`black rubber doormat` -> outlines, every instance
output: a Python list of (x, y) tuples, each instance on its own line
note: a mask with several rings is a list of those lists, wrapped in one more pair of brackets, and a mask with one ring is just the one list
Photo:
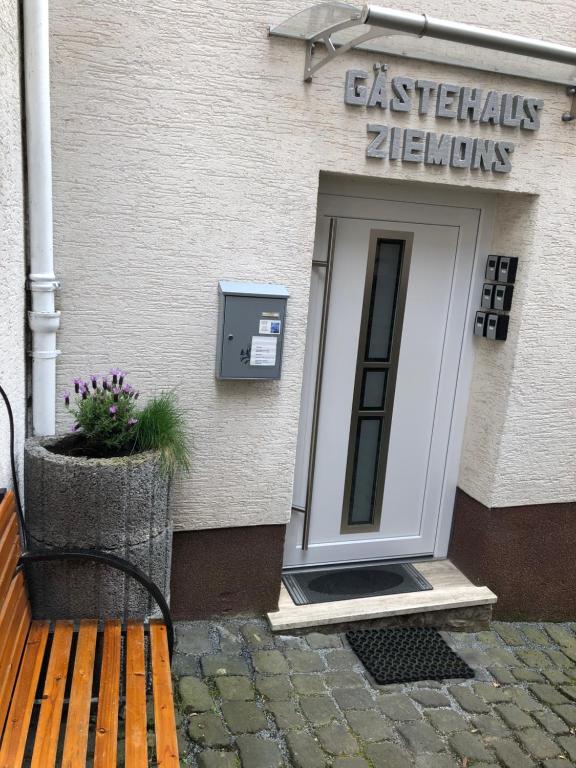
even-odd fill
[(421, 591), (433, 589), (431, 585), (414, 566), (408, 563), (399, 564), (383, 564), (317, 569), (303, 569), (284, 573), (282, 579), (295, 604), (302, 605)]
[(346, 634), (349, 643), (377, 684), (382, 685), (430, 680), (435, 681), (456, 678), (474, 678), (474, 672), (447, 644), (436, 629), (424, 627), (415, 628), (351, 631)]

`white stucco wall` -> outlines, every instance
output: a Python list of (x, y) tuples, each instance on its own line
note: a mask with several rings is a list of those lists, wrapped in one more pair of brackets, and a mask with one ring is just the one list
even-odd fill
[[(241, 3), (165, 0), (152, 4), (52, 0), (51, 19), (56, 268), (63, 285), (59, 302), (63, 312), (58, 369), (60, 389), (74, 376), (121, 364), (144, 392), (175, 386), (188, 414), (194, 445), (194, 470), (176, 491), (175, 524), (180, 529), (286, 522), (289, 516), (318, 178), (321, 171), (471, 187), (500, 193), (494, 248), (522, 258), (509, 338), (505, 345), (479, 345), (462, 465), (461, 486), (486, 505), (575, 500), (576, 477), (566, 457), (576, 446), (569, 378), (575, 373), (575, 331), (569, 322), (576, 284), (572, 267), (576, 164), (576, 128), (559, 120), (568, 103), (562, 87), (390, 58), (390, 72), (544, 97), (543, 127), (538, 133), (515, 132), (514, 170), (509, 176), (366, 160), (366, 123), (378, 118), (343, 104), (344, 71), (357, 65), (370, 70), (376, 56), (357, 53), (327, 67), (309, 85), (302, 82), (304, 48), (298, 42), (267, 38), (267, 26), (308, 5), (306, 0)], [(215, 382), (217, 281), (222, 278), (286, 283), (291, 292), (282, 381), (267, 383)], [(575, 0), (563, 0), (556, 5), (554, 29), (550, 29), (549, 8), (540, 2), (483, 0), (473, 4), (432, 0), (425, 8), (406, 0), (401, 7), (531, 35), (541, 30), (567, 44), (576, 44)], [(456, 126), (413, 114), (380, 117), (391, 124), (458, 133)], [(507, 130), (465, 125), (465, 135), (510, 135)], [(59, 426), (68, 423), (60, 408)]]
[[(0, 383), (7, 392), (13, 407), (17, 431), (16, 448), (19, 466), (24, 433), (25, 390), (24, 349), (24, 293), (25, 271), (24, 260), (23, 213), (19, 48), (17, 4), (8, 0), (0, 0), (0, 259)], [(0, 401), (0, 486), (12, 487), (9, 458), (8, 421), (4, 405)]]

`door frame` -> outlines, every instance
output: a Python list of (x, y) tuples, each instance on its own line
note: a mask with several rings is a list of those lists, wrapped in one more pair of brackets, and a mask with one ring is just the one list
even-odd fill
[[(321, 178), (318, 202), (314, 260), (324, 256), (317, 252), (318, 244), (327, 240), (322, 235), (331, 219), (354, 217), (355, 210), (361, 216), (362, 200), (373, 202), (407, 203), (472, 210), (479, 214), (473, 251), (471, 277), (466, 304), (466, 320), (462, 333), (458, 367), (447, 446), (441, 499), (433, 554), (433, 558), (445, 558), (447, 554), (452, 520), (454, 501), (458, 479), (469, 395), (473, 372), (475, 350), (478, 340), (473, 336), (472, 329), (484, 274), (484, 262), (492, 240), (495, 200), (494, 194), (427, 185), (388, 183), (377, 180), (345, 178), (330, 174)], [(286, 553), (293, 552), (301, 540), (306, 520), (300, 509), (296, 506), (287, 530)], [(312, 387), (317, 387), (313, 376)], [(312, 352), (307, 350), (307, 360)], [(303, 567), (297, 565), (287, 567)]]

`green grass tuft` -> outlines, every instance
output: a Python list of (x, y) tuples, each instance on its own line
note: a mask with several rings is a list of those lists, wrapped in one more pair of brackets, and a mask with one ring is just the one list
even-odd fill
[(151, 399), (138, 414), (138, 422), (136, 426), (136, 444), (140, 450), (154, 450), (159, 451), (163, 471), (169, 476), (173, 476), (177, 471), (186, 472), (190, 470), (190, 447), (185, 425), (184, 412), (178, 407), (175, 394), (171, 392), (164, 392)]

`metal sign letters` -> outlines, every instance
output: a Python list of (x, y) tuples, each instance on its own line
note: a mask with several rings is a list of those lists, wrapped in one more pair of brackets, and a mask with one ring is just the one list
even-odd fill
[[(481, 89), (401, 76), (388, 78), (387, 65), (375, 65), (372, 83), (366, 70), (354, 69), (346, 71), (344, 102), (349, 105), (378, 110), (405, 113), (415, 111), (421, 116), (434, 111), (436, 118), (535, 132), (540, 126), (540, 113), (544, 104), (543, 100), (513, 93), (485, 92)], [(368, 122), (367, 129), (370, 139), (366, 152), (366, 157), (457, 168), (465, 168), (487, 172), (507, 173), (512, 169), (511, 158), (516, 144), (505, 138), (490, 139), (391, 126), (377, 122)]]

